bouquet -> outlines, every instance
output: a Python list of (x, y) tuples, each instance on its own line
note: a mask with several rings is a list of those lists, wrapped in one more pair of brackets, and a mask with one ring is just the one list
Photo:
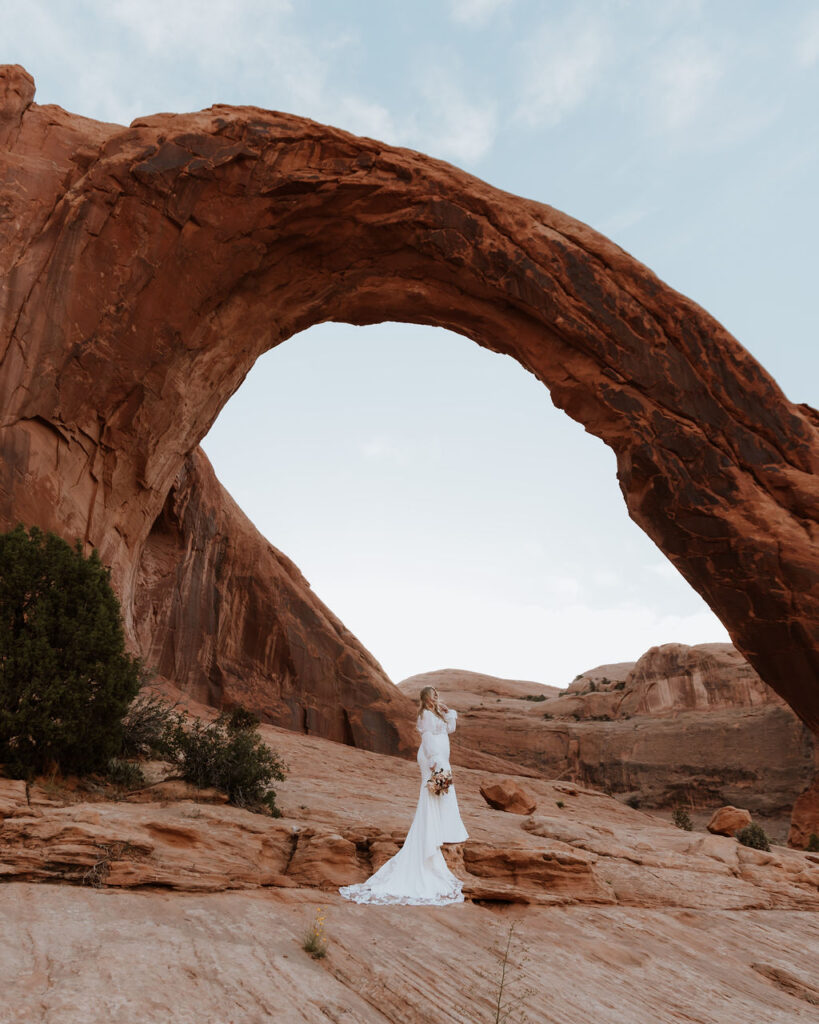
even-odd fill
[(434, 796), (439, 796), (447, 792), (453, 781), (451, 771), (441, 768), (433, 770), (430, 778), (426, 784), (430, 792)]

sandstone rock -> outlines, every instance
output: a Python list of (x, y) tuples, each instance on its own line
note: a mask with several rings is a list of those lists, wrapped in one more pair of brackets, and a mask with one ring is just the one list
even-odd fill
[(28, 808), (28, 804), (25, 781), (0, 778), (0, 818), (18, 814)]
[(525, 815), (532, 814), (536, 808), (537, 802), (533, 796), (522, 786), (511, 779), (502, 779), (497, 781), (483, 783), (480, 788), (481, 794), (490, 806), (496, 809), (516, 814)]
[(641, 657), (628, 674), (617, 710), (618, 715), (659, 715), (687, 711), (729, 709), (781, 703), (781, 699), (763, 681), (732, 644), (703, 644), (690, 647), (684, 644), (670, 643), (652, 648)]
[[(190, 599), (199, 609), (257, 604), (237, 617), (249, 630), (246, 646), (229, 633), (207, 639), (218, 667), (208, 674), (209, 686), (239, 685), (243, 676), (285, 695), (291, 680), (306, 711), (318, 705), (306, 684), (317, 651), (335, 650), (333, 695), (342, 710), (359, 676), (378, 690), (385, 722), (392, 713), (387, 682), (360, 648), (306, 598), (296, 614), (304, 617), (303, 646), (292, 645), (282, 680), (280, 647), (254, 632), (295, 593), (241, 572), (255, 547), (265, 569), (272, 557), (259, 538), (250, 540), (222, 563), (212, 532), (226, 538), (234, 524), (194, 516), (195, 537), (177, 522), (163, 523), (174, 486), (185, 490), (186, 461), (258, 356), (316, 321), (420, 320), (449, 328), (517, 359), (549, 388), (552, 401), (613, 449), (629, 513), (725, 622), (743, 655), (813, 730), (819, 728), (819, 580), (811, 531), (819, 519), (819, 413), (789, 402), (763, 368), (711, 317), (593, 229), (550, 207), (503, 193), (442, 162), (280, 113), (220, 106), (196, 114), (148, 116), (124, 127), (97, 123), (31, 102), (31, 78), (16, 65), (0, 71), (5, 148), (0, 159), (8, 231), (0, 244), (2, 331), (0, 335), (0, 524), (33, 523), (99, 548), (122, 600), (130, 637), (143, 651), (176, 649), (187, 666), (200, 660), (196, 632), (169, 638)], [(382, 739), (390, 731), (351, 704), (351, 732)], [(155, 600), (153, 566), (166, 566), (179, 586)], [(140, 620), (152, 606), (180, 614)], [(401, 750), (401, 726), (391, 721), (393, 750)]]
[[(146, 539), (137, 571), (137, 594), (134, 604), (136, 634), (148, 662), (195, 700), (218, 705), (240, 703), (257, 711), (266, 720), (299, 731), (386, 753), (415, 754), (414, 708), (388, 680), (382, 668), (313, 592), (295, 565), (262, 537), (219, 484), (205, 455), (198, 449), (188, 457), (172, 485), (164, 507)], [(227, 580), (244, 581), (241, 587), (225, 590)]]
[(819, 836), (819, 775), (817, 775), (809, 786), (797, 799), (794, 804), (788, 841), (789, 846), (805, 849), (813, 833)]
[(725, 836), (732, 836), (738, 831), (751, 823), (752, 817), (749, 811), (731, 806), (725, 806), (715, 811), (707, 825), (708, 832)]

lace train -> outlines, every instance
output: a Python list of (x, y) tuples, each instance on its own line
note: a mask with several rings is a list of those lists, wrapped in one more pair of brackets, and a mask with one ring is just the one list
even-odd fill
[[(454, 787), (444, 796), (433, 797), (423, 783), (415, 816), (402, 848), (365, 882), (342, 887), (339, 891), (344, 898), (362, 904), (386, 905), (390, 904), (443, 906), (464, 901), (461, 882), (448, 868), (440, 848), (440, 842), (462, 842), (468, 837), (458, 813)], [(453, 810), (458, 822), (452, 820)]]

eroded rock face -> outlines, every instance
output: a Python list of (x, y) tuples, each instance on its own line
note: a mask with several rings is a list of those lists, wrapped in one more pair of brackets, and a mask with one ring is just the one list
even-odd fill
[(790, 831), (788, 839), (789, 845), (799, 848), (806, 848), (812, 835), (819, 835), (819, 773), (804, 792), (799, 796), (794, 805)]
[(622, 694), (614, 710), (615, 716), (642, 715), (660, 715), (683, 711), (715, 710), (781, 704), (781, 700), (764, 682), (737, 650), (731, 644), (703, 644), (692, 647), (682, 644), (671, 643), (652, 648), (641, 657), (627, 676)]
[[(548, 386), (554, 402), (614, 449), (628, 511), (718, 614), (751, 664), (813, 730), (819, 728), (819, 591), (815, 549), (819, 507), (819, 413), (789, 402), (757, 362), (711, 317), (605, 238), (559, 211), (494, 189), (448, 164), (300, 119), (253, 108), (215, 107), (197, 114), (157, 115), (125, 127), (102, 124), (32, 103), (33, 84), (21, 67), (0, 72), (3, 208), (0, 242), (0, 524), (33, 523), (98, 547), (113, 572), (131, 637), (155, 651), (174, 649), (184, 667), (195, 663), (196, 635), (165, 636), (168, 618), (138, 622), (146, 551), (180, 470), (259, 354), (318, 321), (410, 321), (440, 325), (515, 358)], [(223, 633), (216, 638), (206, 685), (230, 677), (264, 678), (277, 664), (257, 664), (258, 644), (237, 666), (229, 657), (240, 645)], [(229, 604), (248, 581), (225, 576), (219, 592)], [(194, 550), (188, 549), (191, 595), (197, 591)], [(379, 722), (364, 732), (384, 736)]]
[(383, 753), (415, 754), (418, 736), (413, 731), (415, 708), (390, 682), (375, 659), (316, 596), (296, 566), (260, 535), (219, 483), (201, 449), (196, 449), (185, 461), (144, 544), (136, 576), (135, 625), (137, 640), (149, 664), (196, 700), (213, 705), (240, 703), (257, 711), (267, 720), (302, 733), (314, 734)]

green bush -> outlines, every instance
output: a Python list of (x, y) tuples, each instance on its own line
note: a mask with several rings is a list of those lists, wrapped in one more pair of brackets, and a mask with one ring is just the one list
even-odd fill
[(541, 702), (547, 699), (547, 694), (528, 694), (523, 696), (519, 699), (535, 702)]
[(686, 831), (693, 831), (693, 824), (687, 810), (683, 806), (678, 806), (674, 809), (672, 822), (679, 828)]
[(131, 704), (123, 720), (122, 753), (126, 756), (144, 756), (157, 755), (164, 758), (169, 752), (169, 739), (181, 718), (176, 711), (176, 705), (155, 694), (140, 693)]
[(258, 735), (258, 719), (243, 707), (222, 713), (212, 724), (198, 719), (185, 728), (180, 715), (168, 736), (168, 757), (179, 768), (183, 778), (201, 788), (214, 787), (226, 793), (231, 803), (250, 809), (268, 808), (274, 817), (281, 815), (275, 803), (275, 792), (270, 786), (271, 781), (285, 779), (286, 766)]
[(806, 848), (807, 852), (819, 852), (819, 836), (815, 833), (811, 833), (809, 838), (808, 843)]
[[(626, 798), (626, 804), (633, 809), (639, 809), (641, 805), (641, 800), (640, 796), (636, 794), (632, 794)], [(689, 821), (690, 824), (690, 818)]]
[(14, 777), (28, 777), (52, 769), (79, 774), (105, 770), (111, 758), (120, 752), (122, 744), (121, 719), (139, 688), (140, 662), (126, 653), (119, 603), (111, 588), (109, 570), (102, 564), (96, 551), (85, 558), (79, 540), (73, 548), (56, 535), (20, 526), (0, 537), (0, 760)]
[(752, 822), (750, 824), (736, 833), (736, 838), (743, 846), (765, 851), (770, 851), (770, 842), (763, 828), (756, 823)]

